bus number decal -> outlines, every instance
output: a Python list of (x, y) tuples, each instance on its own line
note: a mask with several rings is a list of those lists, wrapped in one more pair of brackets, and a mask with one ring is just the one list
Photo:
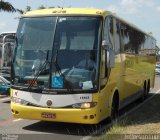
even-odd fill
[(79, 98), (84, 100), (85, 99), (89, 99), (89, 96), (82, 96)]

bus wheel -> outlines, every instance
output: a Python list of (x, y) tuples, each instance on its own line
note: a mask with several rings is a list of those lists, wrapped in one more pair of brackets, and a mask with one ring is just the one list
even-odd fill
[(146, 83), (145, 81), (143, 88), (143, 94), (141, 98), (141, 101), (144, 101), (146, 99), (147, 95), (147, 88)]
[(148, 81), (147, 88), (147, 97), (150, 91), (150, 81)]
[(119, 100), (118, 94), (115, 94), (113, 98), (111, 109), (111, 116), (110, 117), (111, 121), (115, 120), (118, 116), (118, 112)]

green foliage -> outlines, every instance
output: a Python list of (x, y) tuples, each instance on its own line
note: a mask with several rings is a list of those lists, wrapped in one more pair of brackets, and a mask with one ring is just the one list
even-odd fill
[(39, 9), (45, 9), (47, 8), (43, 5), (42, 5), (37, 8)]
[(16, 12), (16, 10), (12, 5), (12, 4), (8, 2), (4, 2), (3, 0), (0, 0), (0, 11), (11, 12)]
[(56, 8), (53, 6), (49, 6), (51, 7), (47, 7), (50, 8)]
[(112, 127), (110, 129), (107, 133), (108, 134), (121, 134), (122, 133), (124, 128), (127, 124), (128, 122), (127, 118), (124, 118), (120, 120), (115, 120), (113, 123)]
[(17, 9), (15, 10), (21, 14), (25, 13), (24, 12), (24, 11), (20, 9)]
[(25, 11), (20, 9), (17, 9), (15, 10), (21, 14), (23, 14), (25, 12), (31, 11), (31, 6), (26, 6)]
[(25, 12), (26, 10), (26, 12), (31, 11), (31, 6), (26, 6)]

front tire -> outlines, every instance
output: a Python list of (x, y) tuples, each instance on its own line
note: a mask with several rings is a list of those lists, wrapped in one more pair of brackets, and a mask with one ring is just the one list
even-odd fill
[(118, 106), (118, 101), (119, 103), (117, 96), (114, 95), (111, 108), (111, 113), (110, 120), (113, 121), (118, 117), (119, 113)]

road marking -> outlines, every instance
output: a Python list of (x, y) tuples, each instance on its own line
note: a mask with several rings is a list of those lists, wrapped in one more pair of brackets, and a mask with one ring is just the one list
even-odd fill
[[(125, 113), (125, 114), (120, 116), (119, 118), (118, 116), (118, 120), (126, 116), (127, 115), (140, 107), (145, 103), (151, 99), (156, 95), (159, 93), (160, 93), (160, 89), (158, 89), (155, 93), (155, 94), (148, 98), (142, 103), (138, 105), (129, 111)], [(81, 139), (82, 140), (88, 140), (92, 138), (92, 136), (103, 131), (103, 130), (107, 130), (105, 129), (111, 127), (112, 123), (108, 123), (110, 124), (103, 126), (100, 130), (96, 130), (96, 132), (91, 133), (90, 136), (86, 136)]]
[(159, 93), (160, 93), (160, 88), (157, 92), (156, 90), (156, 94)]
[(11, 118), (2, 122), (0, 122), (0, 126), (3, 126), (9, 123), (14, 122), (12, 121), (16, 119), (15, 118)]
[(0, 122), (0, 126), (4, 126), (11, 123), (21, 121), (22, 119), (11, 118), (2, 122)]
[(8, 101), (10, 100), (10, 97), (8, 97), (0, 99), (1, 102)]
[(23, 120), (21, 119), (17, 119), (13, 120), (13, 122), (17, 122)]
[[(4, 126), (8, 124), (13, 122), (17, 122), (23, 119), (10, 118), (10, 119), (0, 122), (0, 126)], [(0, 104), (1, 102), (10, 101), (10, 97), (5, 97), (0, 99)]]
[(7, 95), (0, 95), (0, 99), (1, 98), (7, 97)]

